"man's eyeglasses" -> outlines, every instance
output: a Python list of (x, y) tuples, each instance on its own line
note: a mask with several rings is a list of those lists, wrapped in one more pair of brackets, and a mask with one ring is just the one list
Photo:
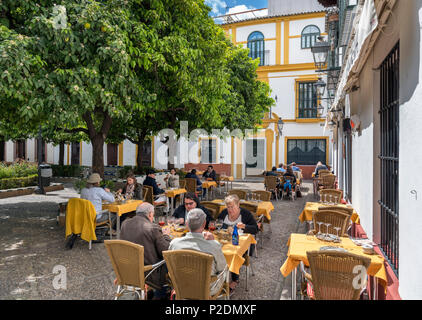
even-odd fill
[(191, 206), (195, 204), (195, 202), (185, 202), (186, 207), (187, 206)]

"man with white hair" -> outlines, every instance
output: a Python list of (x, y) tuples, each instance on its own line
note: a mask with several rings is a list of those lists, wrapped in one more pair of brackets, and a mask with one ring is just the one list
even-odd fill
[(169, 250), (181, 250), (185, 249), (198, 251), (212, 255), (214, 259), (211, 272), (211, 276), (217, 276), (217, 280), (210, 284), (210, 295), (215, 295), (220, 289), (223, 284), (228, 272), (228, 268), (227, 263), (221, 248), (221, 244), (215, 240), (213, 234), (209, 232), (204, 232), (206, 221), (206, 215), (202, 209), (196, 208), (189, 211), (186, 217), (186, 224), (189, 230), (189, 232), (184, 237), (173, 239), (170, 244)]
[[(157, 263), (163, 259), (162, 251), (168, 250), (171, 239), (169, 238), (170, 229), (163, 229), (158, 225), (154, 223), (154, 206), (146, 202), (144, 202), (137, 207), (136, 216), (130, 219), (126, 219), (123, 223), (121, 229), (121, 239), (141, 245), (144, 247), (144, 265), (151, 265)], [(163, 265), (160, 269), (151, 274), (146, 281), (148, 285), (157, 290), (155, 293), (156, 298), (160, 299), (164, 298), (166, 287), (162, 288), (166, 283), (167, 268)]]

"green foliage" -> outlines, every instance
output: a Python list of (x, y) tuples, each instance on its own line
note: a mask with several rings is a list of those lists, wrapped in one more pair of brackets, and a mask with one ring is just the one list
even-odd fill
[(53, 176), (58, 177), (80, 177), (83, 169), (83, 167), (79, 165), (51, 165), (52, 170), (53, 172)]
[(31, 174), (31, 175), (24, 177), (20, 177), (6, 178), (0, 179), (0, 189), (5, 189), (20, 188), (37, 185), (37, 181), (38, 175), (36, 174)]
[(0, 163), (0, 179), (8, 178), (12, 178), (25, 177), (32, 175), (37, 175), (38, 171), (38, 166), (36, 165), (25, 162), (21, 162), (23, 163), (15, 163), (11, 165), (6, 165), (2, 163)]
[(122, 179), (126, 179), (127, 176), (129, 172), (134, 172), (134, 167), (132, 166), (124, 166), (118, 170), (117, 174), (118, 178)]
[(86, 187), (87, 186), (87, 182), (86, 181), (88, 180), (83, 179), (79, 179), (77, 180), (73, 183), (74, 187), (75, 190), (80, 194), (82, 189)]
[(115, 182), (111, 180), (102, 180), (100, 184), (100, 186), (106, 188), (110, 189), (110, 191), (114, 191), (115, 187)]

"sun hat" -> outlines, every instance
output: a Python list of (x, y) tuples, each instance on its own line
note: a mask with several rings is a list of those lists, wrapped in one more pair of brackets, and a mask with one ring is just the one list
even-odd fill
[(102, 180), (99, 174), (98, 173), (94, 173), (90, 175), (87, 181), (87, 183), (91, 183), (92, 184), (101, 182)]

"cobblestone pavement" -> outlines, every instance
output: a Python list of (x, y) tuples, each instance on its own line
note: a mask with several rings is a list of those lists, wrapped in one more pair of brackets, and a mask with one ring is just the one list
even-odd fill
[[(88, 250), (88, 242), (77, 240), (72, 250), (65, 250), (64, 228), (57, 225), (56, 220), (58, 204), (78, 195), (70, 185), (65, 185), (65, 189), (45, 195), (31, 195), (4, 199), (0, 199), (0, 299), (112, 299), (115, 289), (113, 285), (114, 273), (103, 243), (92, 244), (92, 250)], [(264, 300), (289, 298), (289, 277), (285, 279), (280, 272), (280, 267), (286, 258), (288, 236), (293, 232), (304, 232), (304, 226), (299, 223), (298, 217), (306, 202), (312, 199), (311, 183), (303, 183), (303, 197), (293, 201), (284, 200), (274, 201), (275, 209), (272, 214), (271, 234), (266, 224), (263, 247), (258, 249), (258, 258), (252, 257), (254, 276), (250, 275), (248, 283), (249, 290), (245, 292), (245, 267), (241, 270), (240, 283), (231, 299), (255, 299)], [(232, 188), (264, 189), (263, 183), (235, 183)], [(66, 289), (54, 289), (65, 284), (60, 281), (64, 269), (66, 273)]]

